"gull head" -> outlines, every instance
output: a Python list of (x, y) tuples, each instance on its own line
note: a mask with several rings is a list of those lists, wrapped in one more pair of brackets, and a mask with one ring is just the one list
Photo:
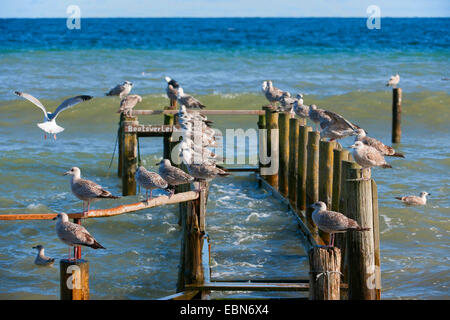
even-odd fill
[(268, 86), (267, 81), (263, 81), (262, 84), (262, 90), (265, 92), (267, 90)]
[(316, 110), (317, 108), (318, 107), (314, 104), (310, 105), (310, 107), (311, 110)]
[(361, 141), (357, 141), (352, 145), (349, 147), (355, 149), (357, 150), (360, 149), (364, 147), (364, 145)]
[(123, 85), (126, 86), (132, 87), (133, 85), (134, 84), (128, 81), (124, 81)]
[(71, 175), (75, 176), (80, 177), (81, 173), (80, 169), (77, 167), (73, 167), (68, 171), (63, 174), (64, 175)]
[(420, 197), (425, 198), (426, 198), (426, 196), (432, 195), (430, 193), (423, 191), (420, 193)]
[(68, 222), (69, 220), (68, 215), (65, 213), (58, 213), (56, 217), (51, 220), (57, 220), (57, 222)]
[(311, 207), (309, 208), (313, 208), (315, 210), (319, 209), (320, 211), (327, 210), (327, 207), (325, 203), (321, 201), (317, 201), (319, 202), (316, 202), (309, 206)]
[(355, 131), (355, 135), (356, 135), (361, 138), (366, 136), (366, 131), (364, 129), (360, 128)]
[(283, 91), (282, 97), (286, 98), (290, 98), (291, 96), (291, 94), (289, 92), (285, 91), (284, 93)]
[(44, 248), (43, 247), (42, 245), (36, 245), (38, 246), (33, 246), (32, 249), (37, 249), (39, 251)]
[(163, 168), (166, 167), (170, 167), (171, 165), (171, 163), (169, 159), (163, 159), (156, 165), (158, 165)]
[(167, 83), (169, 83), (172, 79), (170, 77), (166, 76), (164, 77), (166, 78), (164, 78)]

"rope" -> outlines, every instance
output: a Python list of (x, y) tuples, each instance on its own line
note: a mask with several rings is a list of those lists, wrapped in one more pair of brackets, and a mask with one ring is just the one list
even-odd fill
[(342, 276), (344, 275), (339, 271), (310, 271), (310, 273), (317, 273), (315, 280), (318, 281), (318, 279), (322, 276), (327, 276), (327, 300), (330, 300), (331, 298), (330, 294), (331, 290), (330, 283), (330, 274), (333, 273), (338, 273)]

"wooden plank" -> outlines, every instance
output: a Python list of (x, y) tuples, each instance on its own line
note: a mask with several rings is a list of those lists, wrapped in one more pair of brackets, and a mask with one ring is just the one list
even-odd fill
[(289, 199), (292, 205), (296, 206), (297, 198), (297, 179), (298, 163), (299, 125), (299, 119), (295, 118), (291, 118), (289, 124), (289, 158), (288, 181), (288, 187)]
[[(96, 218), (109, 217), (131, 212), (147, 209), (164, 205), (180, 203), (192, 200), (199, 198), (199, 193), (192, 191), (176, 194), (170, 197), (163, 195), (149, 200), (148, 202), (144, 201), (132, 204), (128, 204), (108, 209), (98, 209), (89, 211), (89, 216), (83, 218), (83, 213), (69, 213), (68, 215), (70, 219), (79, 218), (85, 219), (90, 218)], [(0, 215), (0, 220), (47, 220), (55, 218), (58, 213), (43, 213), (41, 214), (6, 214)]]
[[(224, 110), (192, 110), (194, 111), (188, 110), (186, 111), (191, 112), (195, 111), (205, 115), (264, 115), (266, 111), (262, 110), (234, 110), (230, 109)], [(133, 110), (132, 113), (133, 116), (138, 115), (152, 115), (169, 114), (173, 114), (178, 113), (178, 110)]]
[(157, 299), (158, 300), (190, 300), (194, 298), (200, 292), (197, 290), (187, 290), (189, 291), (185, 291), (181, 292), (171, 295)]
[(193, 290), (223, 291), (309, 291), (309, 284), (305, 283), (254, 283), (232, 282), (209, 282), (211, 283), (197, 284), (192, 284), (186, 285), (186, 288)]
[(289, 173), (289, 124), (290, 114), (287, 112), (280, 112), (279, 115), (279, 119), (278, 123), (279, 129), (279, 153), (278, 184), (278, 190), (284, 197), (288, 197)]

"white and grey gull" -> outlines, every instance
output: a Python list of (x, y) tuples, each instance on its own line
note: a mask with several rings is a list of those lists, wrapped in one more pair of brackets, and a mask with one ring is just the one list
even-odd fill
[(64, 243), (69, 246), (69, 260), (71, 260), (70, 255), (70, 247), (75, 247), (80, 245), (90, 247), (94, 249), (107, 249), (99, 243), (96, 240), (83, 226), (75, 223), (70, 222), (67, 213), (60, 213), (52, 220), (56, 220), (56, 233), (59, 239)]
[(121, 99), (128, 95), (130, 93), (133, 86), (133, 83), (132, 83), (128, 81), (125, 81), (121, 84), (116, 85), (114, 88), (113, 88), (108, 91), (105, 95), (108, 96), (119, 96)]
[(356, 130), (357, 134), (355, 138), (355, 142), (360, 141), (364, 144), (372, 147), (378, 150), (382, 155), (386, 156), (399, 157), (404, 158), (405, 156), (401, 153), (396, 152), (395, 149), (382, 143), (382, 142), (374, 138), (367, 136), (367, 135), (364, 129), (361, 128)]
[[(99, 200), (107, 198), (114, 199), (121, 198), (113, 195), (98, 184), (90, 180), (85, 179), (81, 178), (81, 170), (77, 167), (73, 167), (62, 175), (72, 175), (70, 183), (72, 193), (79, 199), (83, 201), (83, 212), (84, 216), (87, 216), (89, 212), (90, 204)], [(86, 203), (87, 205), (87, 211), (85, 211)]]
[(427, 196), (432, 194), (424, 191), (422, 191), (419, 196), (409, 195), (411, 196), (395, 197), (395, 198), (402, 201), (404, 203), (410, 205), (425, 205), (427, 201)]
[(137, 103), (142, 102), (142, 97), (138, 95), (134, 94), (132, 95), (128, 95), (122, 99), (120, 103), (120, 107), (117, 113), (122, 113), (127, 116), (131, 116), (132, 114), (132, 109), (135, 107)]
[[(44, 114), (44, 123), (38, 123), (37, 126), (47, 133), (53, 134), (55, 141), (57, 136), (55, 135), (65, 130), (56, 124), (56, 118), (61, 112), (82, 102), (92, 99), (94, 97), (87, 95), (81, 95), (70, 98), (63, 101), (56, 109), (53, 113), (47, 111), (45, 107), (38, 99), (31, 95), (23, 92), (15, 91), (15, 94), (24, 98), (31, 102), (42, 110)], [(46, 135), (43, 137), (46, 138)]]
[(148, 192), (150, 189), (150, 200), (152, 197), (152, 193), (154, 189), (166, 189), (168, 186), (168, 184), (158, 173), (149, 171), (143, 166), (139, 166), (138, 170), (137, 170), (135, 175), (136, 179), (140, 186), (146, 189), (146, 201), (148, 202), (149, 199)]
[(36, 245), (38, 246), (33, 246), (32, 248), (37, 250), (38, 252), (34, 262), (36, 265), (45, 266), (50, 266), (54, 264), (55, 260), (56, 259), (45, 256), (45, 250), (43, 246), (41, 245)]

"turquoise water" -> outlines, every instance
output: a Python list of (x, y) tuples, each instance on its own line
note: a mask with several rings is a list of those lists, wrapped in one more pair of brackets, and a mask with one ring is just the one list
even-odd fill
[[(133, 92), (144, 96), (138, 109), (160, 109), (168, 104), (163, 76), (168, 75), (178, 80), (188, 93), (192, 93), (211, 109), (258, 109), (267, 103), (260, 90), (262, 80), (272, 79), (275, 85), (293, 93), (303, 92), (305, 103), (335, 111), (363, 127), (375, 137), (389, 144), (391, 131), (391, 90), (383, 86), (390, 75), (399, 72), (403, 91), (402, 143), (395, 148), (406, 155), (406, 159), (389, 159), (393, 170), (374, 169), (373, 174), (379, 189), (381, 241), (382, 297), (386, 299), (428, 299), (449, 297), (449, 168), (449, 80), (449, 19), (383, 19), (381, 30), (367, 30), (363, 19), (87, 19), (79, 31), (66, 30), (64, 19), (2, 19), (0, 25), (0, 107), (4, 115), (0, 120), (0, 214), (23, 213), (78, 212), (83, 204), (71, 194), (68, 179), (60, 175), (74, 165), (81, 168), (83, 176), (100, 183), (114, 194), (121, 194), (121, 183), (117, 175), (117, 154), (112, 166), (108, 168), (114, 148), (119, 99), (102, 96), (109, 88), (126, 79), (134, 83)], [(269, 194), (258, 188), (255, 176), (235, 173), (230, 177), (214, 180), (208, 204), (207, 227), (211, 240), (213, 278), (306, 278), (308, 274), (307, 258), (301, 246), (295, 219)], [(92, 298), (152, 299), (171, 294), (175, 291), (180, 238), (176, 205), (105, 219), (91, 219), (84, 224), (108, 250), (83, 249), (83, 254), (90, 262), (90, 284)], [(67, 247), (56, 239), (53, 221), (15, 222), (2, 221), (0, 227), (0, 299), (58, 299), (58, 280), (57, 268), (38, 268), (33, 265), (34, 253), (31, 246), (43, 244), (47, 254), (58, 259), (67, 256)], [(65, 128), (56, 141), (43, 139), (43, 133), (35, 124), (43, 120), (40, 110), (12, 94), (15, 89), (36, 95), (51, 111), (66, 97), (88, 93), (95, 98), (61, 114), (57, 123)], [(162, 140), (157, 137), (140, 140), (143, 164), (152, 170), (162, 154)], [(217, 129), (256, 127), (257, 117), (211, 117)], [(404, 207), (394, 196), (418, 193), (424, 190), (432, 194), (424, 207)], [(96, 202), (92, 208), (106, 208), (139, 200), (138, 196)], [(162, 123), (159, 115), (139, 118), (142, 123)], [(353, 140), (345, 138), (341, 144), (347, 148)]]

